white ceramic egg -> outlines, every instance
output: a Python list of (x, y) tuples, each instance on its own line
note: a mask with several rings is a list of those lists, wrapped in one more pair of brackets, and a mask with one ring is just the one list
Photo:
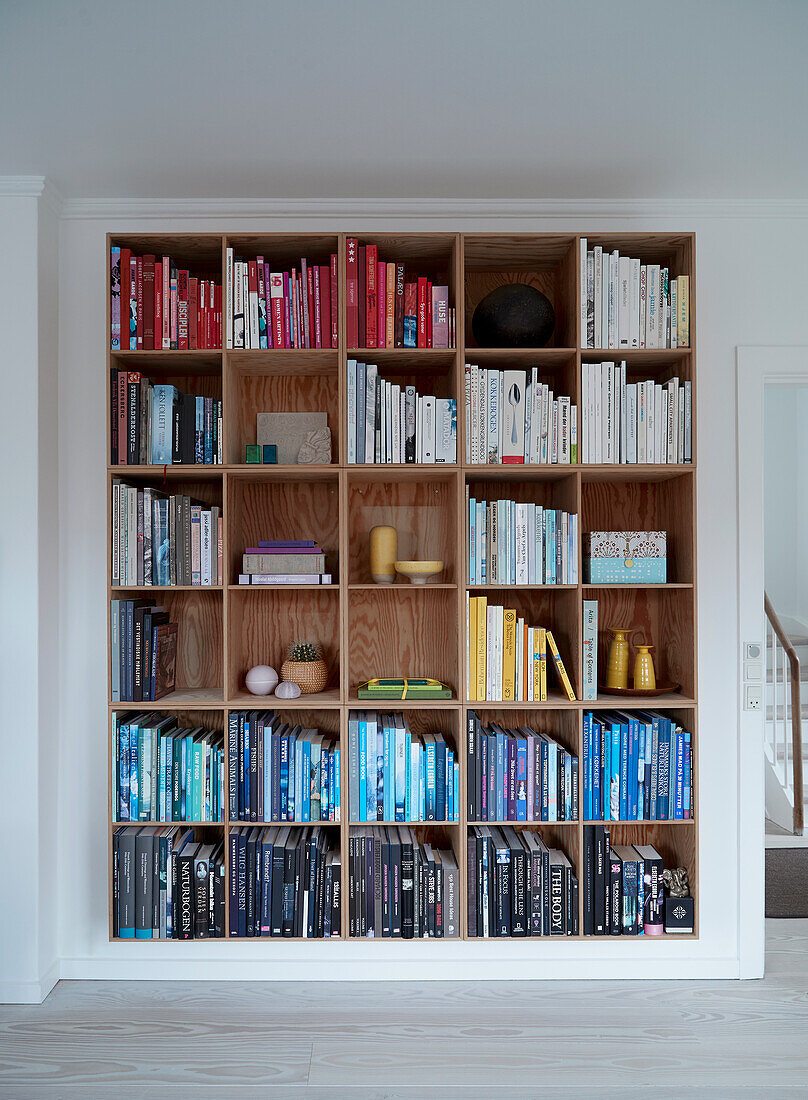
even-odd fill
[(246, 686), (248, 691), (254, 695), (263, 696), (271, 694), (278, 683), (279, 677), (275, 669), (270, 666), (258, 665), (251, 668), (246, 675)]

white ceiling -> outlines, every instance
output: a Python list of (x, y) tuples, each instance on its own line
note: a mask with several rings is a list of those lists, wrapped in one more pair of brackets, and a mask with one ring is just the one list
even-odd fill
[(69, 197), (410, 197), (484, 199), (806, 199), (808, 193), (808, 0), (465, 0), (194, 0), (0, 0), (0, 174), (45, 174)]

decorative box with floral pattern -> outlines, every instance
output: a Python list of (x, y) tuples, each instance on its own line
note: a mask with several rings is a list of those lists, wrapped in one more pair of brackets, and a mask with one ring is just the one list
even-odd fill
[(666, 531), (594, 531), (584, 535), (584, 575), (587, 583), (598, 584), (667, 583)]

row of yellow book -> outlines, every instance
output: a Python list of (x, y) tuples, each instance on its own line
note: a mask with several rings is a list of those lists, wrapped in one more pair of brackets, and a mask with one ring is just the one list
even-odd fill
[(576, 697), (552, 632), (541, 626), (531, 626), (511, 608), (490, 604), (486, 596), (471, 596), (467, 594), (468, 697), (470, 701), (509, 701), (542, 702), (547, 701), (547, 656), (548, 650), (562, 690), (570, 701)]

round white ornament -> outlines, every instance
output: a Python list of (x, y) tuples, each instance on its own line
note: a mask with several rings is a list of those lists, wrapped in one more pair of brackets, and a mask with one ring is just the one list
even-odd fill
[(278, 684), (279, 676), (275, 669), (270, 666), (258, 665), (251, 668), (246, 675), (246, 686), (248, 691), (253, 694), (259, 696), (269, 695)]
[(278, 698), (289, 699), (298, 698), (301, 694), (301, 689), (299, 685), (292, 681), (282, 681), (276, 688), (275, 694)]

